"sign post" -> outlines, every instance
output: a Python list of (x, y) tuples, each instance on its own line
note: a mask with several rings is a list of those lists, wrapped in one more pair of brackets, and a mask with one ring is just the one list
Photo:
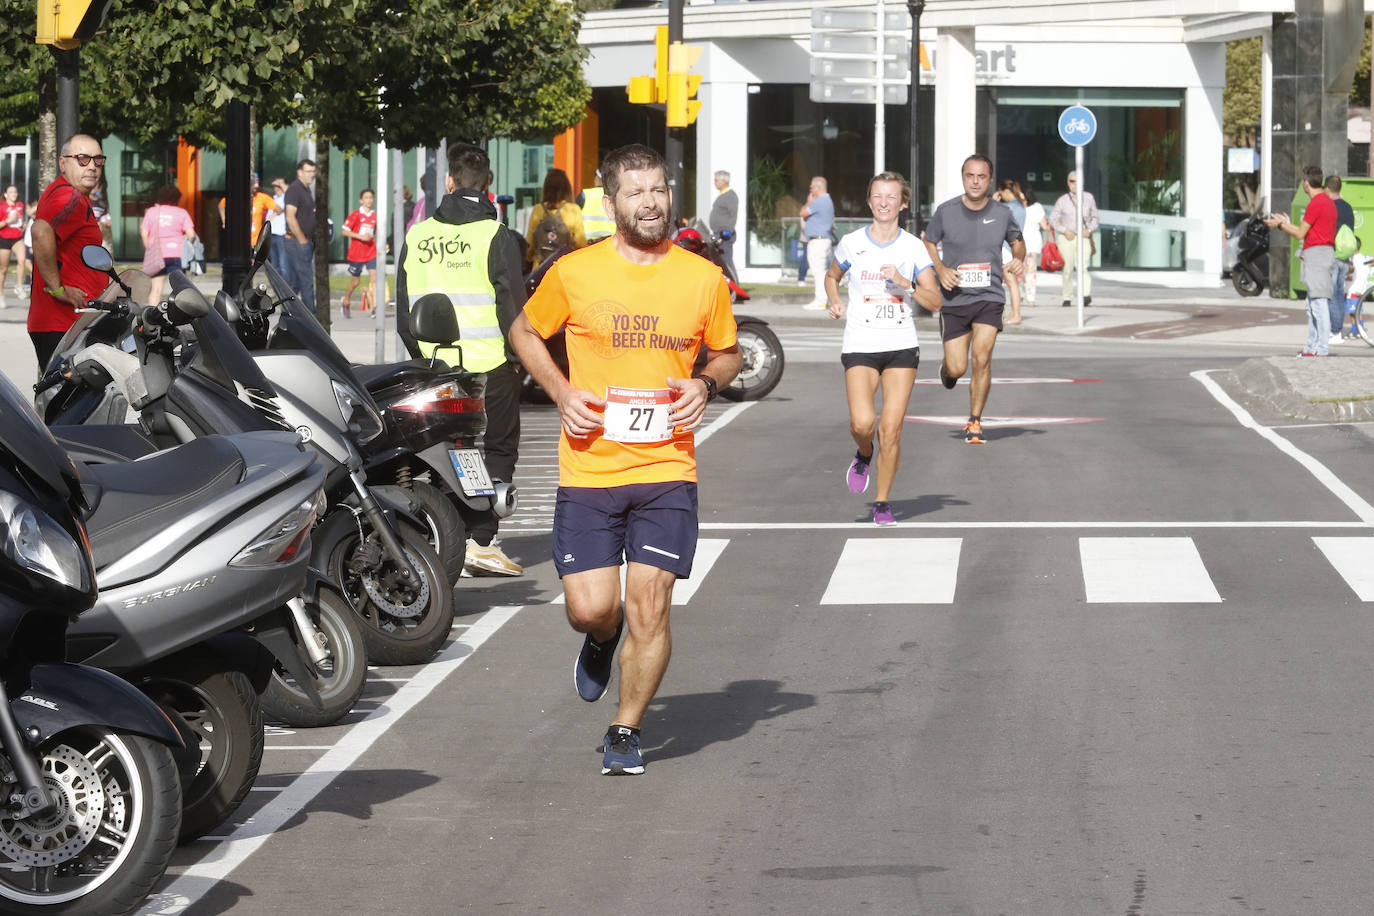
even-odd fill
[(1077, 325), (1080, 330), (1084, 327), (1084, 301), (1083, 290), (1086, 268), (1085, 264), (1083, 204), (1084, 168), (1084, 147), (1094, 138), (1097, 127), (1096, 118), (1086, 106), (1075, 105), (1064, 109), (1058, 120), (1058, 130), (1062, 140), (1075, 148), (1075, 170), (1077, 177), (1075, 185), (1075, 260), (1076, 280), (1075, 301), (1077, 313)]

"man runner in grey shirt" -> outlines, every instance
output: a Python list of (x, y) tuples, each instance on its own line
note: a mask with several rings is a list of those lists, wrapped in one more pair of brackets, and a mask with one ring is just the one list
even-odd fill
[[(984, 444), (981, 416), (991, 386), (991, 359), (996, 337), (1001, 330), (1004, 305), (1003, 268), (1014, 277), (1021, 274), (1025, 250), (1021, 229), (1006, 206), (990, 199), (992, 164), (985, 156), (974, 154), (964, 161), (961, 169), (964, 194), (938, 206), (922, 237), (931, 257), (944, 298), (940, 319), (944, 351), (939, 375), (946, 389), (952, 389), (972, 362), (970, 385), (970, 417), (964, 429), (967, 444)], [(1002, 243), (1011, 245), (1012, 260), (1002, 264)]]

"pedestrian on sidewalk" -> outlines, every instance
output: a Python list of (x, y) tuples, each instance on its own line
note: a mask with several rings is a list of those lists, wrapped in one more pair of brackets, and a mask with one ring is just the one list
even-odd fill
[[(870, 180), (867, 201), (874, 220), (871, 225), (847, 234), (840, 241), (825, 281), (831, 318), (846, 319), (841, 354), (852, 436), (858, 448), (845, 476), (849, 491), (856, 494), (866, 492), (876, 448), (877, 481), (872, 518), (876, 526), (896, 524), (889, 497), (900, 461), (900, 442), (908, 404), (915, 382), (920, 357), (913, 300), (932, 312), (940, 310), (942, 301), (929, 253), (919, 239), (899, 227), (898, 217), (910, 191), (901, 174), (884, 171)], [(849, 272), (848, 303), (841, 299), (839, 280)], [(881, 417), (875, 409), (875, 397), (882, 388)]]
[(167, 185), (157, 191), (155, 198), (155, 204), (147, 210), (141, 223), (140, 232), (145, 249), (144, 272), (152, 279), (147, 305), (156, 306), (161, 300), (165, 279), (171, 272), (183, 270), (183, 239), (196, 239), (195, 227), (190, 214), (180, 206), (181, 193), (177, 185)]
[[(289, 186), (284, 196), (287, 231), (285, 242), (289, 270), (285, 278), (299, 296), (302, 303), (318, 315), (315, 291), (316, 281), (313, 237), (316, 223), (316, 208), (311, 188), (315, 181), (317, 170), (316, 162), (303, 158), (297, 165), (297, 178)], [(324, 308), (328, 312), (328, 301)]]
[(1023, 304), (1029, 307), (1036, 306), (1038, 277), (1037, 271), (1045, 240), (1052, 235), (1043, 205), (1039, 203), (1032, 186), (1017, 183), (1017, 187), (1024, 205), (1026, 214), (1022, 230), (1026, 251), (1021, 280), (1023, 295)]
[[(1020, 229), (1015, 224), (1009, 209), (991, 202), (992, 162), (986, 157), (975, 153), (961, 165), (964, 194), (939, 205), (925, 231), (924, 241), (944, 294), (940, 320), (944, 349), (939, 378), (946, 389), (952, 389), (971, 364), (969, 419), (964, 428), (966, 444), (984, 444), (981, 418), (991, 387), (991, 359), (997, 335), (1002, 329), (1002, 313), (1005, 306), (1004, 272), (1014, 280), (1020, 273), (1026, 252)], [(1004, 265), (1001, 255), (1004, 242), (1010, 246), (1013, 258)]]
[(813, 301), (803, 308), (811, 310), (826, 310), (829, 306), (825, 285), (825, 279), (831, 253), (835, 214), (833, 202), (828, 192), (828, 182), (824, 176), (815, 176), (811, 180), (807, 199), (799, 214), (803, 220), (802, 234), (806, 241), (806, 260), (814, 281)]
[[(1345, 299), (1345, 284), (1351, 268), (1351, 259), (1337, 256), (1334, 263), (1333, 274), (1333, 294), (1330, 307), (1330, 325), (1331, 335), (1328, 343), (1335, 344), (1340, 343), (1344, 323)], [(1355, 227), (1355, 219), (1353, 207), (1341, 197), (1342, 181), (1338, 175), (1326, 176), (1323, 187), (1325, 192), (1335, 203), (1337, 218), (1337, 233), (1343, 227), (1348, 227), (1353, 234)]]
[(26, 327), (35, 348), (40, 374), (45, 371), (58, 343), (76, 319), (76, 309), (85, 307), (87, 300), (101, 293), (108, 283), (107, 275), (85, 266), (79, 254), (85, 245), (102, 245), (101, 231), (90, 202), (90, 196), (99, 184), (106, 160), (98, 140), (88, 135), (76, 134), (62, 144), (58, 162), (59, 175), (41, 194), (31, 231), (34, 276)]
[(1064, 262), (1062, 270), (1062, 307), (1069, 307), (1072, 303), (1072, 295), (1077, 273), (1077, 245), (1075, 241), (1079, 234), (1083, 234), (1088, 262), (1084, 266), (1082, 293), (1084, 306), (1091, 306), (1091, 275), (1088, 269), (1092, 256), (1096, 251), (1093, 235), (1099, 228), (1099, 218), (1094, 196), (1089, 192), (1083, 191), (1083, 214), (1077, 214), (1076, 192), (1078, 172), (1070, 172), (1067, 181), (1068, 191), (1058, 198), (1051, 212), (1048, 222), (1057, 239), (1057, 244)]
[[(560, 482), (554, 516), (553, 555), (564, 589), (569, 624), (585, 637), (573, 671), (579, 697), (592, 703), (605, 694), (621, 633), (619, 708), (603, 739), (602, 774), (643, 774), (640, 723), (666, 671), (672, 647), (669, 618), (674, 582), (691, 574), (698, 533), (697, 475), (693, 431), (702, 423), (707, 403), (736, 377), (741, 361), (728, 286), (719, 268), (672, 243), (672, 199), (661, 154), (636, 143), (610, 152), (602, 166), (607, 207), (618, 228), (610, 240), (569, 253), (554, 261), (514, 326), (511, 339), (520, 361), (555, 402), (563, 425), (559, 449)], [(544, 342), (565, 325), (569, 376), (563, 376)], [(694, 361), (701, 345), (708, 349), (706, 365), (693, 375)], [(627, 563), (622, 611), (620, 565)]]
[[(1005, 179), (999, 180), (997, 192), (993, 195), (994, 199), (1010, 209), (1017, 228), (1023, 230), (1023, 241), (1026, 216), (1026, 208), (1020, 198), (1019, 190), (1014, 179)], [(1005, 284), (1011, 313), (1004, 319), (1006, 324), (1022, 324), (1021, 309), (1021, 294), (1019, 277)], [(1005, 274), (1005, 266), (1013, 257), (1010, 246), (1004, 243), (1002, 247), (1002, 258)]]
[(1317, 166), (1308, 166), (1304, 171), (1303, 186), (1310, 199), (1300, 223), (1295, 225), (1283, 212), (1273, 214), (1263, 221), (1271, 228), (1277, 228), (1301, 242), (1301, 280), (1307, 289), (1308, 332), (1305, 346), (1298, 357), (1329, 356), (1330, 324), (1330, 301), (1334, 294), (1334, 242), (1338, 225), (1335, 203), (1324, 191), (1322, 170)]

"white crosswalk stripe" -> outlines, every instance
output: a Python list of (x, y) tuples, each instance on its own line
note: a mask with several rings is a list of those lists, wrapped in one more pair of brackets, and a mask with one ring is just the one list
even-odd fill
[(852, 538), (847, 540), (820, 603), (824, 605), (912, 604), (949, 604), (954, 601), (955, 589), (962, 538)]
[(1220, 602), (1220, 597), (1191, 538), (1183, 537), (1148, 538), (1126, 537), (1084, 537), (1079, 542), (1086, 599), (1089, 603), (1191, 603)]
[(1374, 601), (1374, 537), (1313, 537), (1313, 541), (1333, 567), (1352, 589), (1360, 600), (1365, 602)]

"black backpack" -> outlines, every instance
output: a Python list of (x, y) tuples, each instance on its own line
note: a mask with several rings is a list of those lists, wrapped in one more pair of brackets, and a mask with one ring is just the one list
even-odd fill
[(557, 210), (547, 213), (537, 226), (534, 234), (535, 264), (539, 264), (561, 248), (572, 246), (572, 234)]

